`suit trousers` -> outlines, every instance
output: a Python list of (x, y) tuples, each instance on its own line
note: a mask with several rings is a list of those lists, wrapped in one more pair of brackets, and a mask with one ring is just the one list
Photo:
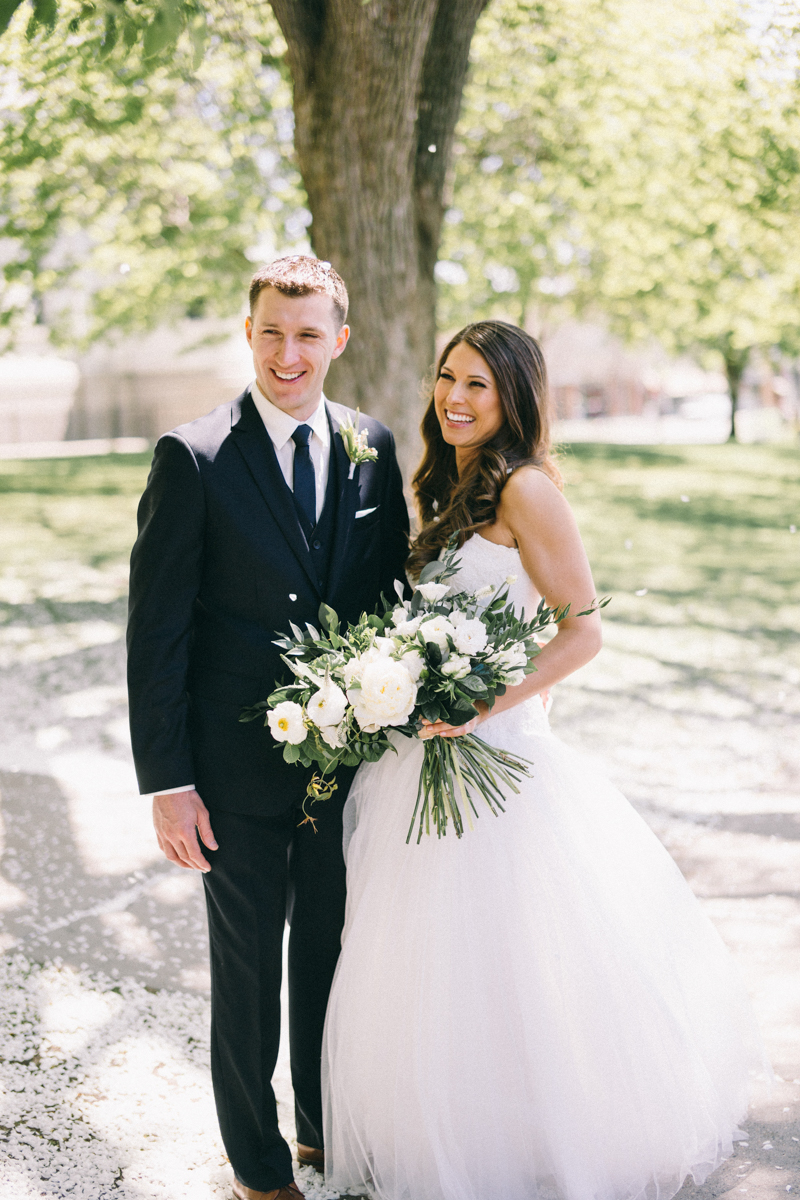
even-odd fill
[(354, 771), (342, 769), (336, 777), (340, 787), (331, 799), (313, 805), (317, 832), (310, 824), (300, 825), (302, 814), (298, 805), (274, 816), (244, 815), (213, 809), (210, 821), (220, 849), (205, 852), (212, 869), (204, 876), (209, 928), (212, 993), (211, 1065), (215, 1099), (223, 1142), (237, 1178), (248, 1187), (265, 1192), (293, 1181), (292, 1155), (280, 1132), (272, 1080), (279, 1049), (281, 1023), (280, 1002), (283, 934), (287, 918), (290, 925), (288, 962), (290, 1049), (298, 1142), (318, 1149), (323, 1146), (320, 1070), (322, 1037), (327, 1001), (339, 953), (345, 908), (345, 869), (342, 851), (342, 808)]

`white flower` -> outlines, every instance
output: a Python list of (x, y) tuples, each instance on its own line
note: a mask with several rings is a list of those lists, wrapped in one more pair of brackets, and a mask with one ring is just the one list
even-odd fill
[(417, 687), (410, 672), (402, 663), (387, 659), (378, 659), (366, 665), (361, 676), (361, 687), (348, 694), (348, 698), (353, 705), (355, 717), (360, 727), (366, 732), (373, 732), (384, 727), (404, 724), (414, 707), (416, 700)]
[(448, 618), (452, 625), (456, 627), (460, 626), (468, 619), (466, 613), (461, 610), (455, 610), (450, 613)]
[(444, 583), (428, 583), (418, 585), (416, 590), (420, 593), (425, 601), (431, 603), (436, 603), (447, 595), (449, 589), (449, 585)]
[(411, 637), (415, 635), (424, 618), (424, 614), (402, 621), (394, 628), (394, 635), (398, 637)]
[(302, 743), (306, 737), (306, 731), (303, 719), (303, 710), (301, 706), (289, 700), (280, 703), (268, 713), (268, 723), (273, 736), (277, 741), (298, 744)]
[(401, 648), (401, 655), (400, 660), (403, 666), (408, 670), (415, 682), (419, 680), (421, 674), (426, 665), (425, 659), (417, 646), (416, 649), (413, 643), (408, 643), (405, 648)]
[(347, 700), (343, 691), (334, 683), (327, 678), (320, 688), (307, 702), (306, 711), (310, 720), (318, 727), (337, 726), (343, 719), (347, 705)]
[(320, 728), (320, 734), (324, 742), (333, 749), (338, 749), (344, 746), (346, 740), (344, 734), (345, 728), (344, 724), (337, 726), (326, 726)]
[(419, 631), (426, 642), (434, 642), (444, 651), (447, 647), (447, 637), (455, 635), (455, 630), (452, 624), (441, 614), (425, 619), (419, 626)]
[(523, 682), (525, 675), (524, 671), (520, 670), (505, 671), (502, 676), (502, 681), (508, 686), (515, 686)]
[(493, 656), (495, 661), (502, 667), (512, 669), (522, 667), (527, 663), (528, 657), (523, 643), (516, 643), (498, 652)]
[(512, 586), (516, 582), (518, 577), (513, 574), (511, 574), (506, 577), (505, 582), (508, 586)]
[(347, 662), (342, 673), (343, 678), (346, 688), (351, 687), (353, 683), (360, 680), (364, 670), (370, 663), (391, 657), (397, 648), (393, 638), (376, 637), (372, 646), (362, 654), (354, 657)]
[(407, 609), (404, 605), (400, 605), (391, 613), (391, 620), (394, 627), (398, 626), (405, 622), (408, 618), (408, 613)]
[(471, 669), (470, 658), (458, 655), (451, 655), (447, 662), (440, 667), (442, 674), (459, 679), (467, 676)]
[(484, 650), (487, 644), (487, 632), (485, 626), (478, 618), (463, 621), (455, 630), (453, 639), (456, 647), (463, 654), (472, 655), (480, 653)]
[(475, 592), (475, 599), (484, 599), (492, 595), (495, 589), (493, 585), (485, 585), (484, 587)]

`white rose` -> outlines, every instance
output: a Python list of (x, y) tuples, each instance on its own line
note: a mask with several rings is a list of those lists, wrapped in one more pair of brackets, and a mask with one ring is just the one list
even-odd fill
[(400, 660), (402, 664), (409, 672), (415, 682), (419, 680), (421, 674), (426, 665), (425, 659), (419, 649), (414, 647), (413, 642), (402, 652)]
[(454, 626), (442, 615), (437, 615), (422, 622), (418, 628), (426, 643), (433, 642), (443, 650), (447, 648), (447, 638), (455, 634)]
[(464, 678), (470, 673), (471, 667), (470, 658), (457, 655), (451, 655), (447, 662), (442, 665), (440, 669), (444, 675), (456, 678)]
[(435, 603), (445, 597), (450, 589), (448, 584), (440, 583), (428, 583), (418, 585), (416, 590), (420, 593), (425, 601), (429, 603)]
[(361, 687), (348, 694), (358, 724), (364, 731), (371, 732), (384, 727), (404, 724), (414, 707), (416, 700), (417, 687), (409, 670), (400, 662), (384, 659), (380, 659), (367, 665), (361, 676)]
[(302, 743), (306, 737), (306, 731), (303, 719), (303, 710), (301, 706), (289, 700), (280, 703), (268, 713), (268, 722), (272, 735), (277, 741), (298, 744)]
[(485, 626), (478, 618), (463, 621), (456, 629), (454, 635), (454, 644), (461, 653), (469, 655), (479, 654), (484, 650), (487, 644), (487, 632)]
[(343, 691), (335, 684), (328, 679), (324, 681), (321, 687), (307, 702), (306, 711), (310, 720), (318, 727), (333, 726), (339, 725), (343, 718), (347, 707), (347, 700)]

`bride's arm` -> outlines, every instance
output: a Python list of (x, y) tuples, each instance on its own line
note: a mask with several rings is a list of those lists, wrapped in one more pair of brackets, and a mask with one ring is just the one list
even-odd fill
[[(569, 604), (572, 614), (589, 607), (596, 596), (590, 568), (574, 517), (567, 501), (548, 477), (535, 468), (522, 468), (514, 473), (504, 489), (497, 515), (496, 532), (516, 542), (524, 568), (539, 593), (553, 608)], [(491, 714), (499, 713), (545, 691), (589, 661), (598, 653), (602, 643), (600, 613), (580, 617), (569, 614), (560, 624), (557, 633), (535, 660), (536, 669), (521, 683), (497, 698)], [(456, 736), (474, 729), (491, 711), (479, 701), (479, 716), (464, 726), (455, 728), (443, 722), (425, 726), (419, 736)]]

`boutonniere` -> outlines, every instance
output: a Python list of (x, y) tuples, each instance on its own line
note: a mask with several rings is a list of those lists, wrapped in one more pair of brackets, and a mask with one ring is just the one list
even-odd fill
[(350, 416), (340, 425), (339, 430), (345, 449), (351, 464), (348, 478), (352, 480), (354, 476), (356, 466), (364, 462), (377, 460), (378, 454), (377, 449), (369, 447), (368, 440), (368, 430), (358, 432), (358, 423), (360, 419), (360, 412), (357, 408), (355, 427)]

